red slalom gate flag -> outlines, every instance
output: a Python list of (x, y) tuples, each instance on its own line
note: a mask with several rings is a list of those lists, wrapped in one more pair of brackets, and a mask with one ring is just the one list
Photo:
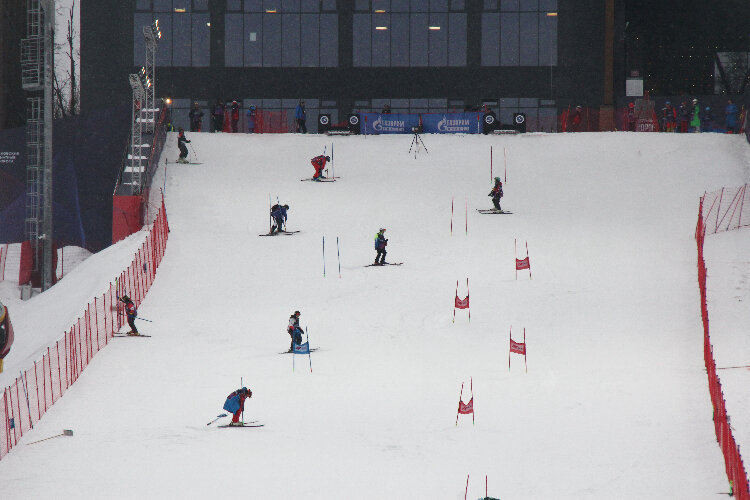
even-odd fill
[(529, 255), (528, 250), (528, 242), (526, 242), (526, 248), (527, 256), (523, 259), (519, 259), (517, 255), (517, 242), (518, 241), (514, 240), (514, 251), (516, 266), (516, 280), (518, 277), (518, 270), (524, 270), (528, 269), (529, 273), (530, 279), (532, 278)]
[(516, 270), (521, 270), (530, 269), (530, 264), (529, 257), (525, 257), (527, 258), (521, 259), (516, 258)]
[(460, 414), (472, 414), (472, 424), (474, 424), (474, 419), (473, 396), (473, 377), (470, 381), (471, 393), (471, 397), (468, 403), (464, 403), (462, 399), (463, 383), (462, 384), (460, 393), (457, 413), (456, 420), (456, 425), (457, 427), (458, 419)]
[(519, 354), (524, 356), (525, 367), (525, 371), (528, 372), (526, 356), (527, 354), (525, 334), (525, 327), (523, 335), (524, 337), (524, 342), (517, 342), (512, 339), (512, 326), (510, 327), (509, 338), (510, 345), (509, 348), (509, 372), (511, 367), (511, 353)]
[(453, 321), (455, 324), (455, 319), (456, 309), (468, 309), (468, 318), (470, 322), (470, 312), (469, 289), (469, 283), (467, 277), (467, 295), (464, 299), (460, 299), (457, 293), (458, 287), (458, 279), (457, 282), (454, 303), (454, 308)]

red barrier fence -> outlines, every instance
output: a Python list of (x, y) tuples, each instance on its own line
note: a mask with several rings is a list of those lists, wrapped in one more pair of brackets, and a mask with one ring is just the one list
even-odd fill
[(21, 438), (67, 390), (79, 377), (96, 353), (106, 346), (113, 335), (124, 323), (124, 312), (116, 297), (128, 294), (137, 307), (142, 302), (155, 278), (156, 272), (165, 251), (169, 231), (164, 200), (147, 237), (128, 268), (110, 285), (108, 290), (88, 304), (83, 314), (68, 332), (52, 346), (48, 347), (42, 359), (34, 362), (34, 366), (21, 373), (14, 383), (3, 391), (0, 401), (0, 460), (18, 443)]
[(7, 256), (9, 245), (5, 243), (5, 245), (0, 246), (0, 281), (4, 280), (6, 262), (7, 260)]
[(701, 300), (701, 309), (704, 334), (704, 357), (708, 378), (709, 391), (714, 411), (714, 417), (715, 430), (718, 442), (724, 456), (727, 476), (732, 486), (735, 497), (741, 500), (750, 500), (750, 493), (748, 489), (748, 481), (739, 447), (734, 438), (730, 424), (730, 418), (726, 411), (726, 405), (720, 380), (718, 376), (712, 347), (710, 342), (706, 287), (707, 270), (703, 254), (703, 246), (707, 229), (703, 217), (706, 199), (706, 194), (701, 199), (695, 236), (697, 244), (698, 258), (698, 278)]

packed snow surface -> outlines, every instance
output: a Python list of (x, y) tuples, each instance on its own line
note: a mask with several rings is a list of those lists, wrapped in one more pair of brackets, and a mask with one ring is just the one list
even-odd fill
[[(468, 499), (488, 495), (508, 500), (707, 499), (729, 490), (722, 456), (715, 438), (704, 363), (694, 235), (699, 198), (704, 192), (748, 182), (749, 147), (743, 138), (710, 134), (601, 133), (510, 136), (421, 136), (427, 150), (409, 151), (411, 136), (364, 136), (188, 134), (194, 165), (161, 164), (152, 193), (163, 191), (171, 230), (164, 260), (139, 314), (153, 322), (137, 324), (152, 337), (115, 339), (99, 353), (68, 392), (0, 463), (0, 498), (214, 498), (227, 495), (261, 499), (464, 499), (468, 474)], [(53, 289), (22, 304), (14, 283), (0, 283), (0, 295), (10, 308), (17, 339), (0, 380), (3, 388), (45, 351), (129, 263), (145, 236), (143, 231), (83, 261)], [(747, 229), (707, 238), (712, 333), (724, 343), (717, 363), (749, 364)], [(223, 429), (207, 424), (221, 413), (225, 397), (243, 384), (253, 390), (243, 418), (266, 424), (254, 429)], [(748, 448), (747, 370), (729, 370), (729, 415), (736, 414), (737, 440)], [(310, 357), (279, 354), (288, 348), (287, 321), (296, 309), (316, 351)], [(258, 237), (269, 230), (269, 203), (289, 203), (288, 229), (301, 231), (292, 236)], [(309, 159), (324, 152), (333, 157), (327, 173), (339, 177), (335, 183), (299, 182), (313, 173)], [(403, 266), (372, 267), (374, 234), (383, 226), (389, 239), (387, 260)], [(504, 179), (503, 207), (513, 215), (482, 215), (476, 209), (491, 208), (492, 175)], [(521, 355), (508, 356), (510, 328), (516, 342), (526, 333), (528, 373)], [(455, 416), (463, 384), (463, 402), (473, 397), (475, 414)], [(453, 309), (455, 296), (470, 296), (471, 314)], [(29, 446), (25, 443), (61, 433), (72, 428), (74, 435)], [(527, 246), (532, 270), (516, 272), (514, 257), (526, 258)], [(163, 158), (176, 159), (176, 137), (171, 133)]]

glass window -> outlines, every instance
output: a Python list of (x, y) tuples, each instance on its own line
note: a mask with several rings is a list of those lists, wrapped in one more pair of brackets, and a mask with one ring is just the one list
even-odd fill
[(500, 14), (496, 13), (482, 13), (482, 33), (481, 64), (484, 66), (498, 66), (500, 61), (499, 30), (499, 24)]
[(242, 9), (242, 1), (240, 0), (227, 0), (227, 11), (241, 11)]
[(369, 0), (355, 0), (355, 11), (370, 11), (370, 4)]
[(537, 66), (539, 63), (539, 52), (538, 13), (520, 13), (520, 66)]
[(497, 0), (484, 0), (484, 10), (497, 10)]
[(336, 0), (322, 0), (322, 2), (321, 6), (323, 11), (336, 11), (337, 9)]
[(301, 14), (301, 56), (300, 66), (305, 67), (315, 67), (319, 66), (320, 56), (320, 43), (319, 20), (319, 15), (315, 14)]
[(371, 16), (368, 14), (353, 14), (353, 66), (360, 67), (371, 66)]
[(519, 5), (519, 11), (530, 12), (532, 11), (537, 12), (539, 9), (538, 0), (520, 0)]
[(176, 12), (183, 13), (187, 12), (191, 12), (191, 4), (190, 0), (174, 0), (173, 5), (173, 11)]
[(431, 13), (429, 16), (429, 25), (428, 29), (429, 37), (429, 65), (435, 67), (448, 66), (447, 55), (447, 35), (448, 31), (447, 20), (447, 14), (443, 13)]
[(539, 14), (539, 65), (544, 66), (557, 66), (557, 17), (552, 16), (548, 16), (543, 12)]
[(172, 66), (191, 66), (191, 43), (192, 29), (190, 21), (190, 14), (184, 13), (172, 15), (173, 25), (173, 49)]
[(446, 12), (448, 9), (448, 0), (430, 0), (430, 12)]
[(261, 67), (263, 64), (262, 43), (263, 37), (263, 28), (262, 15), (256, 14), (244, 14), (245, 25), (244, 28), (244, 66), (249, 67)]
[(386, 67), (390, 66), (390, 52), (391, 48), (390, 39), (389, 20), (390, 16), (386, 14), (375, 14), (373, 18), (372, 47), (372, 66), (379, 67)]
[(151, 11), (151, 0), (137, 0), (136, 3), (136, 10), (146, 10)]
[(375, 12), (381, 11), (388, 12), (390, 11), (390, 0), (372, 0), (371, 5), (372, 11)]
[(465, 4), (464, 0), (451, 0), (450, 6), (451, 10), (456, 11), (463, 11), (465, 8)]
[(409, 0), (391, 0), (391, 12), (409, 12)]
[(225, 14), (225, 66), (230, 67), (241, 67), (243, 64), (242, 52), (243, 46), (243, 14)]
[(293, 12), (297, 13), (300, 12), (300, 0), (282, 0), (282, 12)]
[(275, 15), (263, 15), (263, 67), (277, 67), (281, 65), (281, 16)]
[(320, 17), (320, 61), (319, 65), (322, 67), (337, 67), (339, 63), (338, 58), (338, 14), (322, 14)]
[(297, 14), (282, 14), (282, 30), (283, 35), (281, 40), (282, 46), (282, 66), (287, 67), (300, 67), (300, 16)]
[(391, 66), (396, 67), (409, 67), (409, 51), (405, 49), (409, 46), (409, 14), (391, 14), (391, 27), (390, 31), (392, 52), (391, 55)]
[(429, 12), (429, 0), (411, 0), (411, 12)]
[(210, 65), (210, 29), (208, 25), (210, 19), (208, 13), (204, 14), (192, 14), (192, 66), (201, 67), (205, 67)]
[(539, 11), (542, 12), (553, 11), (557, 11), (557, 0), (539, 0)]
[(500, 20), (501, 24), (500, 28), (501, 42), (500, 40), (501, 54), (500, 64), (503, 66), (518, 66), (520, 61), (519, 48), (519, 13), (502, 13)]
[(412, 14), (410, 18), (410, 66), (415, 67), (428, 66), (428, 49), (429, 45), (428, 38), (428, 14)]
[(519, 0), (501, 0), (501, 11), (518, 11), (519, 9)]
[(172, 12), (172, 0), (153, 0), (153, 8), (154, 12)]
[(207, 11), (208, 9), (208, 0), (193, 0), (193, 10), (196, 11)]
[(145, 42), (143, 34), (143, 26), (149, 26), (152, 21), (152, 14), (150, 13), (138, 13), (134, 14), (134, 25), (133, 64), (135, 66), (140, 67), (145, 65)]
[(320, 6), (319, 0), (302, 0), (300, 10), (302, 12), (310, 13), (315, 12), (319, 12)]
[(274, 11), (276, 12), (280, 12), (281, 10), (280, 0), (263, 0), (263, 6), (264, 12)]
[(449, 16), (449, 28), (448, 37), (449, 41), (448, 50), (448, 66), (466, 66), (467, 38), (466, 13), (451, 13)]
[[(162, 36), (155, 57), (157, 66), (172, 66), (172, 15), (164, 15), (159, 18), (159, 25)], [(141, 28), (141, 38), (143, 37)]]
[(244, 12), (263, 12), (262, 0), (245, 0), (244, 5)]

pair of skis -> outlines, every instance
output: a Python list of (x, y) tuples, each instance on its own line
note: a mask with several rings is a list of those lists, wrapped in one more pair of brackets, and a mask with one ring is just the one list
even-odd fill
[[(248, 427), (261, 427), (265, 424), (258, 424), (258, 420), (254, 420), (247, 422), (242, 422), (242, 425), (232, 425), (228, 424), (216, 426), (220, 428), (235, 427), (241, 428)], [(227, 416), (227, 413), (223, 413), (219, 415), (214, 419), (205, 425), (209, 426), (218, 420), (222, 418)]]
[(489, 209), (483, 210), (485, 209), (477, 209), (478, 212), (484, 214), (512, 214), (512, 212), (494, 209)]
[(290, 231), (282, 230), (283, 231), (278, 231), (271, 233), (259, 234), (259, 236), (274, 236), (283, 234), (284, 235), (291, 235), (301, 232), (298, 230), (294, 231)]

